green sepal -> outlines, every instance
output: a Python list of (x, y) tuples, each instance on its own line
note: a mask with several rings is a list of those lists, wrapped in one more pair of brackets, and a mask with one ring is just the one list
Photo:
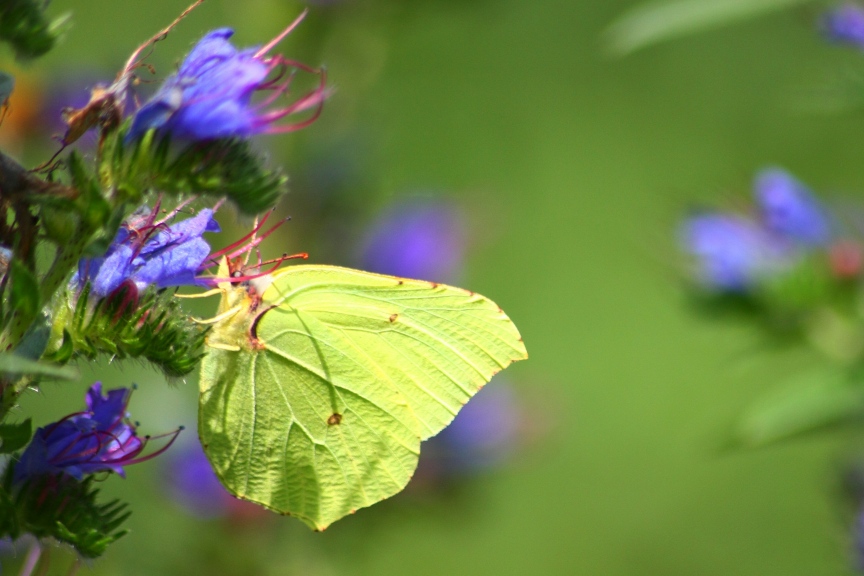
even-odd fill
[(128, 124), (106, 140), (100, 167), (100, 176), (105, 184), (113, 188), (122, 201), (139, 201), (147, 192), (156, 191), (177, 195), (199, 194), (229, 197), (242, 212), (253, 216), (274, 206), (286, 189), (287, 177), (279, 171), (266, 168), (258, 154), (254, 153), (247, 141), (238, 139), (220, 139), (188, 143), (172, 142), (168, 136), (159, 136), (152, 130), (130, 145), (123, 141), (128, 128)]
[(71, 360), (74, 354), (74, 343), (71, 335), (67, 329), (63, 327), (62, 332), (62, 338), (60, 346), (55, 350), (45, 356), (45, 359), (61, 364), (65, 364)]
[(130, 515), (126, 504), (116, 499), (103, 504), (98, 502), (99, 490), (94, 488), (94, 475), (79, 481), (65, 474), (45, 475), (23, 481), (17, 485), (13, 484), (15, 462), (11, 462), (5, 471), (0, 489), (0, 537), (16, 538), (28, 532), (38, 538), (52, 538), (72, 546), (83, 558), (95, 558), (101, 556), (109, 545), (127, 533), (127, 530), (117, 530)]
[(31, 419), (29, 419), (17, 424), (8, 424), (0, 425), (0, 454), (8, 454), (16, 451), (22, 448), (28, 444), (32, 436), (32, 424)]
[(48, 357), (57, 361), (67, 361), (79, 357), (94, 359), (102, 353), (118, 359), (135, 358), (149, 361), (170, 376), (183, 376), (195, 369), (203, 355), (203, 346), (207, 328), (190, 320), (171, 291), (149, 288), (137, 296), (134, 286), (123, 286), (107, 297), (97, 300), (90, 298), (91, 287), (88, 282), (78, 295), (70, 294), (55, 318), (55, 332), (63, 334), (62, 344)]

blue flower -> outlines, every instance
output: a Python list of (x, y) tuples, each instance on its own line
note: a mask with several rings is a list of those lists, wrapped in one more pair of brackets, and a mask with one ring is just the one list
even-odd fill
[[(247, 138), (260, 133), (293, 131), (309, 124), (315, 117), (298, 123), (276, 126), (275, 122), (296, 113), (321, 106), (325, 96), (322, 72), (322, 82), (317, 89), (286, 106), (270, 110), (265, 109), (280, 96), (287, 93), (294, 75), (288, 72), (292, 67), (314, 72), (309, 68), (278, 56), (268, 57), (264, 53), (299, 23), (299, 18), (275, 40), (262, 50), (253, 48), (238, 50), (228, 41), (234, 30), (223, 28), (212, 31), (196, 44), (180, 66), (177, 73), (167, 78), (156, 94), (139, 109), (134, 117), (127, 139), (131, 140), (139, 138), (151, 128), (170, 133), (173, 137), (200, 140), (223, 138)], [(260, 104), (252, 104), (252, 96), (259, 92), (267, 92), (267, 96)], [(275, 70), (275, 77), (268, 79)]]
[(864, 48), (864, 8), (855, 4), (849, 3), (826, 13), (823, 18), (823, 28), (828, 38), (834, 41), (852, 44), (859, 47)]
[(449, 426), (443, 430), (432, 440), (439, 445), (439, 454), (443, 463), (453, 472), (471, 472), (493, 467), (506, 459), (513, 450), (516, 442), (521, 417), (515, 393), (510, 385), (499, 377), (479, 391), (460, 411)]
[(425, 201), (415, 200), (396, 204), (386, 211), (373, 225), (363, 248), (362, 267), (377, 273), (449, 283), (455, 282), (462, 270), (466, 235), (462, 213), (453, 205), (443, 201)]
[(79, 480), (85, 475), (103, 471), (113, 471), (125, 477), (123, 466), (133, 464), (150, 458), (162, 452), (170, 446), (179, 431), (174, 436), (166, 445), (156, 452), (141, 458), (137, 458), (144, 449), (147, 441), (139, 438), (134, 427), (126, 421), (126, 410), (131, 391), (125, 387), (109, 391), (103, 397), (101, 383), (97, 382), (89, 389), (86, 397), (87, 411), (70, 415), (59, 421), (36, 430), (33, 439), (15, 466), (14, 479), (16, 483), (39, 476), (62, 473)]
[(226, 515), (235, 500), (222, 485), (212, 468), (200, 444), (196, 441), (192, 444), (181, 446), (179, 450), (175, 450), (167, 462), (168, 466), (166, 478), (171, 498), (192, 514), (200, 518), (212, 518)]
[(811, 191), (787, 172), (778, 168), (769, 168), (757, 174), (754, 184), (754, 191), (764, 226), (772, 232), (792, 242), (811, 247), (823, 246), (831, 241), (831, 222), (824, 208), (813, 195)]
[(203, 209), (193, 217), (168, 226), (165, 220), (155, 222), (158, 208), (151, 211), (145, 209), (135, 214), (121, 227), (104, 257), (81, 259), (77, 276), (72, 280), (82, 286), (88, 280), (91, 284), (92, 293), (100, 297), (106, 297), (125, 283), (133, 282), (139, 291), (153, 284), (158, 288), (199, 284), (196, 276), (210, 253), (210, 246), (200, 237), (206, 232), (219, 232), (220, 228), (210, 209)]
[(741, 217), (719, 214), (705, 214), (689, 218), (682, 227), (681, 238), (684, 250), (696, 257), (699, 277), (708, 287), (724, 291), (745, 292), (755, 284), (760, 277), (768, 276), (785, 268), (789, 263), (792, 256), (787, 246), (760, 228), (756, 223)]

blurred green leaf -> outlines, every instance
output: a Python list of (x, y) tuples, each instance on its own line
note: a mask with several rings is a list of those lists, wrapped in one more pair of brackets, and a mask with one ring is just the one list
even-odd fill
[(0, 373), (19, 375), (23, 374), (52, 377), (67, 380), (74, 380), (78, 378), (78, 372), (74, 368), (61, 366), (51, 363), (41, 362), (25, 358), (13, 353), (2, 353), (0, 356)]
[(658, 0), (638, 5), (626, 12), (611, 24), (604, 33), (604, 42), (611, 53), (622, 57), (652, 44), (755, 17), (771, 12), (810, 2), (811, 0)]
[(40, 297), (38, 280), (31, 270), (18, 259), (13, 259), (10, 264), (10, 306), (12, 310), (18, 313), (23, 317), (29, 319), (35, 317), (39, 310), (40, 302)]
[(23, 447), (29, 442), (32, 435), (32, 424), (30, 418), (20, 423), (0, 425), (0, 454), (8, 454), (16, 451)]
[(737, 445), (756, 447), (858, 420), (864, 416), (864, 385), (849, 378), (846, 373), (826, 370), (812, 373), (795, 378), (789, 383), (763, 397), (747, 410), (735, 430), (733, 439)]

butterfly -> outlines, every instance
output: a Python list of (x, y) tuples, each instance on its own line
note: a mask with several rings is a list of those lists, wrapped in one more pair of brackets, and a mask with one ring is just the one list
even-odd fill
[(292, 515), (319, 531), (336, 520), (397, 493), (407, 485), (417, 465), (421, 442), (444, 429), (469, 399), (500, 370), (528, 355), (516, 326), (494, 302), (476, 293), (433, 282), (406, 279), (332, 266), (295, 264), (249, 280), (232, 279), (227, 258), (219, 268), (221, 302), (207, 340), (209, 349), (200, 371), (199, 436), (215, 472), (230, 493), (282, 514)]

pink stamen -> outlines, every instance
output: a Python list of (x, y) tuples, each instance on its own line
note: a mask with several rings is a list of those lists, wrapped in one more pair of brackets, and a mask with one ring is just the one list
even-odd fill
[(213, 264), (203, 267), (206, 269), (218, 264), (218, 259), (246, 242), (251, 238), (253, 238), (258, 230), (267, 220), (272, 212), (272, 209), (264, 214), (261, 220), (252, 231), (242, 237), (238, 240), (222, 249), (209, 255), (208, 260), (214, 261)]
[(153, 437), (148, 437), (142, 445), (141, 452), (150, 440), (171, 436), (171, 438), (168, 443), (156, 451), (140, 458), (134, 458), (128, 461), (123, 462), (123, 465), (131, 465), (146, 461), (155, 457), (165, 452), (175, 441), (184, 427), (180, 426), (176, 431)]
[(270, 42), (255, 53), (254, 58), (260, 58), (280, 42), (299, 25), (308, 13), (308, 9), (305, 9), (289, 26)]
[(292, 255), (284, 255), (281, 257), (264, 262), (258, 265), (263, 265), (275, 263), (273, 267), (266, 271), (253, 274), (234, 276), (227, 278), (213, 278), (214, 283), (230, 282), (234, 283), (239, 282), (243, 282), (253, 280), (271, 274), (276, 271), (283, 262), (292, 259), (308, 259), (308, 253), (299, 253)]

